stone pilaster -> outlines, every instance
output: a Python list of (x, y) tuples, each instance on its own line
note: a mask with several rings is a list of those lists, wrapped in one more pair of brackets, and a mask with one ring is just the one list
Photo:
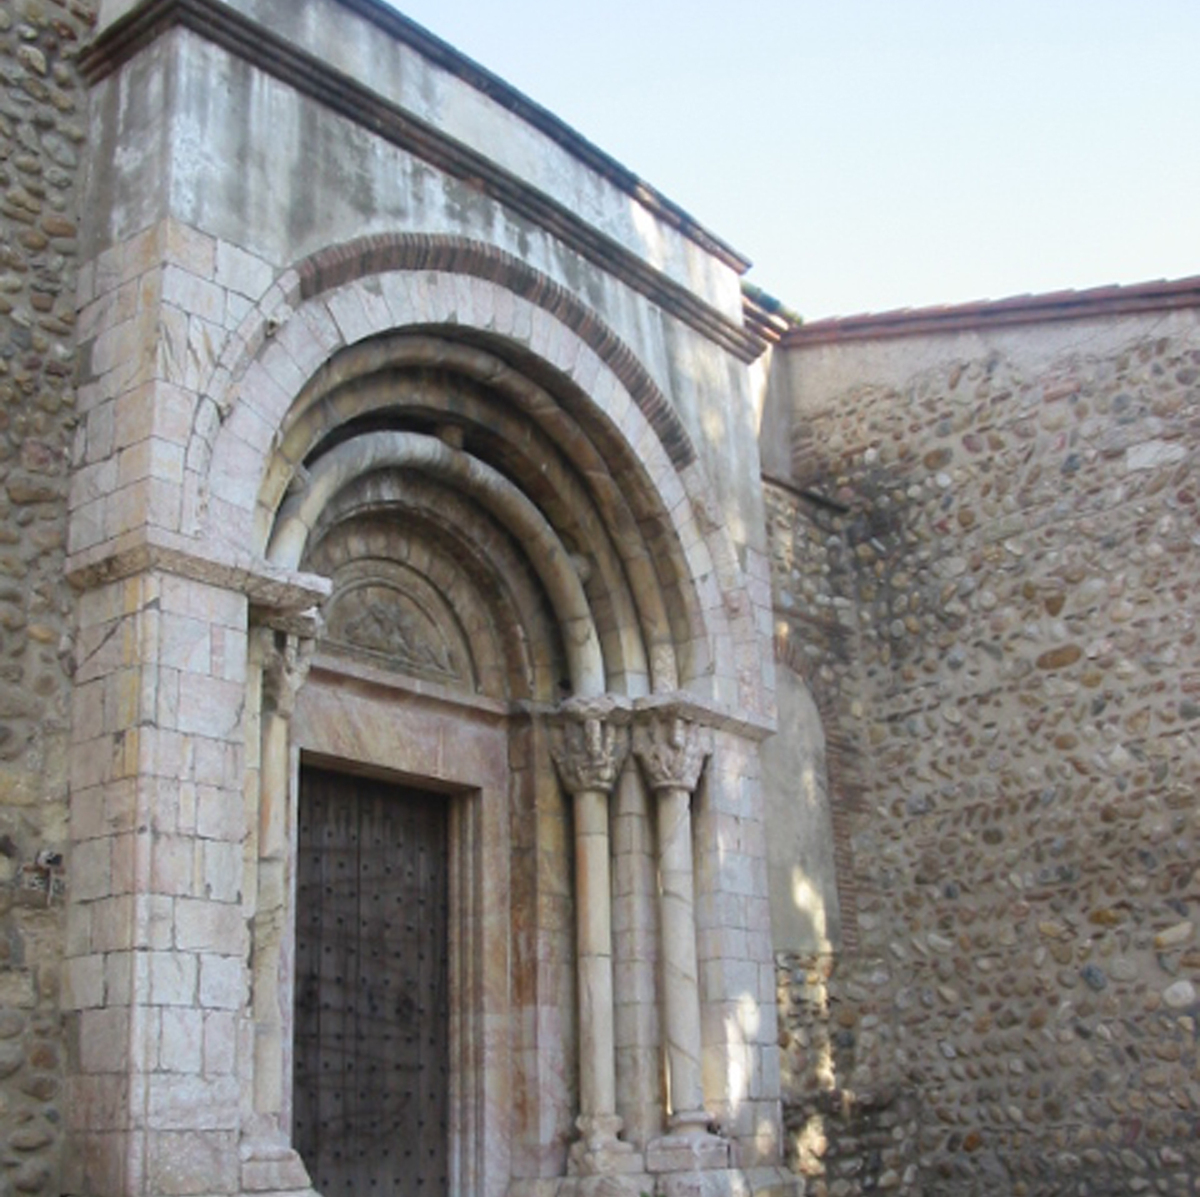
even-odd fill
[(242, 1091), (243, 1031), (248, 997), (244, 811), (241, 791), (247, 624), (247, 598), (214, 585), (150, 569), (135, 576), (95, 586), (80, 595), (72, 759), (72, 886), (65, 1000), (76, 1038), (67, 1097), (75, 1153), (63, 1190), (114, 1197), (188, 1191), (226, 1194), (238, 1192), (237, 1147)]
[(580, 1112), (577, 1124), (582, 1137), (572, 1150), (571, 1163), (576, 1173), (633, 1172), (641, 1170), (641, 1158), (618, 1138), (623, 1125), (616, 1112), (611, 896), (608, 800), (628, 753), (627, 713), (609, 698), (596, 698), (565, 703), (551, 725), (551, 753), (563, 787), (573, 798), (575, 829), (577, 947), (580, 1054)]

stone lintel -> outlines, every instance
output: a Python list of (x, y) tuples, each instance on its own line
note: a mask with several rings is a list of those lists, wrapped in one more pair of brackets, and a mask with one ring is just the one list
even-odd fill
[(266, 614), (259, 622), (272, 623), (272, 617), (296, 615), (317, 606), (331, 593), (332, 583), (321, 576), (280, 567), (254, 554), (187, 537), (168, 530), (147, 526), (90, 549), (70, 555), (65, 572), (70, 585), (82, 591), (155, 570), (242, 594)]
[[(533, 715), (524, 703), (491, 698), (483, 694), (453, 689), (433, 681), (398, 673), (328, 650), (319, 641), (312, 665), (311, 674), (335, 685), (354, 683), (377, 692), (393, 694), (398, 700), (419, 698), (449, 709), (469, 712), (472, 716), (497, 722), (512, 719), (529, 720)], [(302, 616), (296, 616), (297, 626), (293, 627), (284, 619), (271, 617), (266, 626), (304, 637)], [(251, 618), (254, 623), (258, 612), (252, 609)]]

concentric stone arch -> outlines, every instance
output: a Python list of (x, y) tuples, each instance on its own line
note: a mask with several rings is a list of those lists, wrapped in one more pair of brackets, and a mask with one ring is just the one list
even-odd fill
[(245, 545), (253, 542), (253, 510), (289, 411), (309, 381), (341, 351), (403, 328), (434, 330), (454, 336), (483, 332), (554, 371), (585, 397), (590, 409), (645, 472), (686, 567), (685, 589), (695, 614), (682, 684), (725, 702), (764, 711), (770, 707), (761, 678), (736, 669), (734, 645), (758, 643), (746, 583), (705, 473), (677, 416), (631, 351), (589, 310), (557, 284), (499, 251), (455, 238), (399, 235), (370, 238), (324, 251), (280, 276), (230, 340), (199, 405), (186, 458), (183, 510), (184, 531)]

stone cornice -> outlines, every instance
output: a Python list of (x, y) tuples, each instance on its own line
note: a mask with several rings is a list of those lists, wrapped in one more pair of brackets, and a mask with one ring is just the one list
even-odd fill
[(65, 574), (70, 585), (82, 591), (151, 571), (178, 576), (246, 595), (252, 604), (269, 612), (297, 614), (322, 603), (332, 589), (328, 578), (279, 567), (248, 553), (239, 553), (156, 528), (146, 527), (91, 549), (73, 553), (67, 558)]
[[(218, 0), (152, 0), (112, 24), (79, 56), (81, 71), (91, 85), (103, 79), (174, 27), (187, 29), (449, 175), (466, 183), (538, 226), (585, 258), (743, 361), (752, 362), (765, 350), (767, 342), (587, 223), (562, 204), (538, 192), (482, 154), (411, 114)], [(533, 124), (548, 136), (551, 123), (558, 129), (554, 140), (714, 256), (741, 272), (748, 265), (692, 224), (627, 172), (612, 171), (613, 162), (545, 114)], [(476, 87), (487, 74), (421, 29), (370, 0), (352, 0), (348, 5), (425, 54), (432, 48), (434, 62), (457, 60), (457, 74)], [(518, 94), (508, 89), (500, 102), (527, 119), (537, 107), (520, 96), (528, 111), (514, 104)], [(500, 91), (491, 86), (481, 89), (496, 100)]]
[(635, 718), (646, 715), (661, 714), (665, 717), (680, 718), (715, 731), (726, 732), (757, 741), (764, 740), (777, 730), (775, 721), (741, 710), (735, 711), (689, 693), (682, 691), (641, 697), (633, 700), (632, 707)]

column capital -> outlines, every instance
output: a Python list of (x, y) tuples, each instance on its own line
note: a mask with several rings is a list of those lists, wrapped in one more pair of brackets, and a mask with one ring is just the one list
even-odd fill
[(633, 751), (653, 790), (681, 789), (694, 792), (706, 759), (712, 753), (712, 736), (710, 728), (697, 721), (686, 703), (666, 703), (639, 710), (635, 716), (632, 740)]
[(610, 792), (618, 779), (628, 753), (629, 710), (608, 695), (589, 699), (572, 699), (562, 704), (549, 720), (550, 750), (563, 787), (571, 794), (587, 791)]
[(294, 712), (297, 696), (307, 677), (317, 643), (316, 638), (302, 637), (267, 627), (260, 630), (262, 648), (263, 696), (264, 709), (289, 720)]

